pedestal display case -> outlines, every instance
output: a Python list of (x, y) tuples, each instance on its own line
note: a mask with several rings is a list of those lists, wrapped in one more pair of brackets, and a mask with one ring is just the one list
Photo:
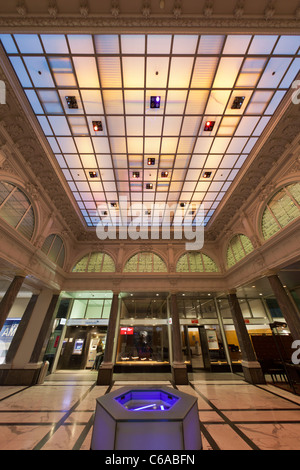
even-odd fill
[(101, 397), (96, 400), (96, 410), (91, 445), (91, 450), (202, 450), (202, 444), (197, 403), (197, 398), (169, 387), (143, 386), (124, 387)]

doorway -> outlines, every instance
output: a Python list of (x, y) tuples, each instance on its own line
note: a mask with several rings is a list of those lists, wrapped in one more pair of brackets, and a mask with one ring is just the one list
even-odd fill
[(200, 336), (198, 327), (195, 327), (186, 325), (182, 325), (182, 335), (183, 357), (185, 362), (190, 365), (192, 369), (203, 369), (204, 367), (203, 355), (202, 350)]
[(57, 368), (59, 370), (65, 370), (72, 369), (83, 370), (92, 368), (96, 358), (97, 346), (100, 339), (102, 341), (103, 349), (105, 349), (106, 335), (107, 331), (107, 327), (79, 326), (69, 326), (66, 331), (61, 350)]

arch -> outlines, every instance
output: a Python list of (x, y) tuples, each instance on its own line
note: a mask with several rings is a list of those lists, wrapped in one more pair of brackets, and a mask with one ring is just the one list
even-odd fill
[(261, 233), (265, 241), (272, 237), (290, 223), (300, 216), (300, 182), (295, 183), (287, 184), (280, 189), (271, 197), (263, 211), (260, 224)]
[(137, 253), (129, 258), (126, 262), (124, 267), (123, 272), (167, 272), (167, 265), (160, 256), (152, 252), (147, 252), (142, 251)]
[(245, 257), (254, 250), (254, 248), (251, 241), (246, 235), (242, 234), (235, 234), (231, 239), (228, 244), (226, 253), (226, 257), (227, 267), (229, 268), (233, 266)]
[(31, 240), (33, 236), (35, 227), (35, 215), (33, 206), (30, 200), (24, 192), (19, 187), (12, 183), (1, 180), (0, 183), (0, 218), (2, 219), (28, 240)]
[(176, 272), (219, 272), (218, 266), (212, 258), (202, 252), (193, 251), (187, 252), (180, 256), (177, 262), (176, 267)]
[(115, 272), (115, 263), (112, 257), (106, 253), (102, 252), (90, 252), (83, 257), (73, 266), (72, 272), (99, 272), (97, 273), (104, 272)]
[(50, 234), (45, 240), (41, 249), (51, 261), (52, 261), (62, 268), (63, 268), (65, 257), (65, 248), (64, 243), (60, 236), (56, 234)]

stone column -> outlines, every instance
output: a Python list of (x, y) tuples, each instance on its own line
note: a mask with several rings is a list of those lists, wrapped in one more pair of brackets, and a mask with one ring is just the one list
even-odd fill
[(116, 338), (119, 308), (119, 293), (114, 293), (113, 296), (109, 321), (107, 333), (105, 349), (103, 361), (99, 369), (98, 374), (97, 381), (97, 385), (109, 385), (112, 383), (114, 363), (113, 362), (114, 345)]
[(14, 278), (5, 294), (0, 303), (0, 332), (6, 320), (14, 302), (26, 276), (22, 275), (16, 275)]
[(261, 367), (258, 361), (249, 336), (244, 320), (237, 296), (235, 290), (231, 290), (228, 295), (228, 299), (236, 332), (241, 349), (242, 355), (242, 366), (245, 378), (249, 382), (255, 384), (265, 384), (265, 379)]
[(33, 294), (27, 306), (16, 331), (12, 340), (6, 356), (6, 363), (12, 363), (14, 359), (18, 349), (19, 345), (26, 330), (34, 308), (36, 304), (38, 298), (38, 294)]
[(294, 340), (300, 340), (300, 319), (298, 311), (285, 290), (277, 274), (267, 274), (268, 279), (277, 301), (280, 308), (288, 326), (292, 336)]
[(59, 298), (59, 294), (54, 294), (51, 300), (42, 324), (37, 338), (31, 355), (29, 363), (37, 363), (42, 361), (45, 353), (47, 342), (49, 338), (51, 330), (52, 322), (57, 303)]
[(231, 372), (233, 372), (231, 359), (229, 349), (228, 347), (226, 335), (223, 322), (222, 317), (216, 297), (214, 297), (215, 310), (216, 310), (218, 320), (222, 339), (226, 358), (228, 364), (230, 368)]
[(171, 294), (170, 299), (170, 310), (172, 321), (172, 336), (173, 352), (172, 375), (175, 385), (183, 385), (188, 384), (188, 378), (187, 369), (186, 365), (183, 360), (182, 349), (182, 345), (180, 331), (180, 326), (176, 294)]
[(24, 314), (25, 316), (20, 331), (16, 333), (16, 338), (12, 345), (8, 358), (11, 362), (0, 365), (0, 384), (5, 385), (33, 385), (37, 383), (43, 363), (39, 361), (44, 341), (49, 330), (49, 326), (54, 312), (54, 306), (57, 295), (53, 295), (53, 291), (45, 288), (39, 294), (37, 298), (33, 297), (30, 302)]

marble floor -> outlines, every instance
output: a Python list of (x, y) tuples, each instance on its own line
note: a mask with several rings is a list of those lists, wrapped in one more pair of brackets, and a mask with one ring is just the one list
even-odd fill
[[(162, 384), (172, 387), (171, 378), (165, 374), (149, 374), (115, 375), (113, 387), (97, 386), (95, 382), (97, 373), (93, 371), (61, 371), (47, 376), (43, 384), (30, 387), (20, 386), (0, 386), (0, 450), (89, 450), (92, 432), (96, 398), (127, 384)], [(176, 386), (179, 390), (197, 396), (203, 444), (203, 450), (300, 450), (300, 397), (289, 392), (278, 388), (271, 384), (253, 386), (243, 380), (243, 375), (227, 373), (210, 374), (203, 372), (189, 374), (190, 383), (186, 386)]]

